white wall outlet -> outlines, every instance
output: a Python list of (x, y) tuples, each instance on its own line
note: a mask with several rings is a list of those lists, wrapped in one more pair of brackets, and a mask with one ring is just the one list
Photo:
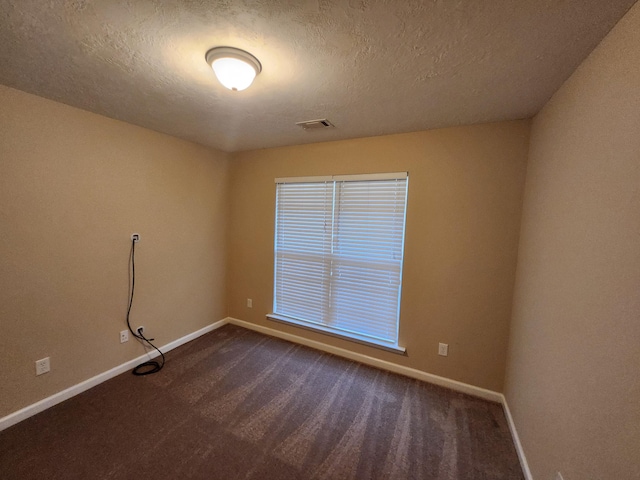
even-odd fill
[(137, 243), (140, 242), (141, 238), (139, 233), (132, 233), (131, 236), (131, 240)]
[(145, 327), (143, 326), (138, 326), (136, 330), (137, 333), (143, 335), (144, 333)]
[(120, 332), (120, 343), (124, 343), (128, 341), (129, 339), (129, 334), (128, 330), (124, 330)]
[(50, 371), (50, 358), (46, 357), (35, 362), (36, 370), (36, 376), (41, 375)]
[(246, 302), (246, 306), (249, 308), (252, 308), (252, 299), (248, 298), (247, 298)]
[(443, 356), (448, 356), (448, 344), (443, 343), (439, 343), (438, 354), (438, 355)]

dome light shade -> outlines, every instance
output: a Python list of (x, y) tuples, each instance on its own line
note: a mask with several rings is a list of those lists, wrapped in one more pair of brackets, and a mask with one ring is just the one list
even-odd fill
[(245, 51), (231, 47), (217, 47), (208, 51), (205, 57), (221, 84), (227, 88), (234, 91), (240, 91), (249, 87), (252, 83), (256, 75), (261, 72), (262, 67), (259, 61), (252, 55)]

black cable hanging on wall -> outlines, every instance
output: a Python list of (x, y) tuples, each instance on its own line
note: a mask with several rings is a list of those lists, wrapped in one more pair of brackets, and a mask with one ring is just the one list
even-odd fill
[(135, 245), (139, 238), (133, 235), (130, 256), (131, 277), (130, 288), (129, 301), (126, 318), (128, 328), (132, 335), (142, 343), (147, 344), (154, 348), (161, 355), (161, 362), (154, 360), (150, 360), (142, 363), (135, 367), (132, 372), (135, 375), (140, 376), (152, 374), (160, 371), (163, 367), (165, 363), (165, 357), (162, 351), (153, 344), (154, 339), (147, 339), (144, 335), (141, 326), (136, 333), (132, 328), (130, 322), (130, 314), (133, 302), (135, 287)]

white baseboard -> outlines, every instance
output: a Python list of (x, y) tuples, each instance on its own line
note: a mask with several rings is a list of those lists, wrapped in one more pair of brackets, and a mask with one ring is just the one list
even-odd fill
[(501, 401), (514, 443), (523, 472), (526, 480), (533, 480), (533, 477), (529, 468), (527, 460), (525, 455), (524, 450), (520, 441), (518, 433), (505, 396), (501, 394), (502, 399)]
[[(0, 431), (18, 423), (59, 403), (83, 392), (120, 374), (132, 369), (137, 365), (146, 360), (159, 356), (158, 352), (154, 350), (146, 354), (124, 363), (46, 398), (10, 414), (4, 417), (0, 418)], [(165, 353), (207, 333), (223, 326), (229, 322), (226, 318), (203, 328), (160, 347), (159, 348)]]
[(501, 404), (504, 398), (501, 393), (468, 384), (383, 360), (302, 337), (234, 318), (228, 317), (226, 322), (262, 333), (307, 346), (365, 364), (437, 385)]

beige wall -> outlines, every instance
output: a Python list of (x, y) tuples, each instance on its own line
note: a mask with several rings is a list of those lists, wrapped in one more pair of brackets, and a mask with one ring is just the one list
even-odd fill
[[(515, 269), (529, 129), (529, 121), (517, 121), (407, 134), (235, 153), (231, 164), (230, 263), (233, 267), (228, 272), (228, 303), (230, 316), (496, 391), (502, 391), (512, 294)], [(408, 349), (407, 357), (266, 320), (264, 316), (272, 310), (275, 177), (385, 172), (408, 171), (410, 175), (401, 312), (400, 344)], [(438, 342), (450, 343), (449, 357), (437, 355)], [(246, 308), (246, 298), (253, 298), (253, 309)]]
[[(125, 314), (127, 305), (129, 236), (138, 231), (143, 238), (137, 249), (137, 290), (132, 316), (134, 325), (144, 324), (160, 346), (227, 316), (225, 287), (228, 156), (187, 142), (0, 86), (0, 417), (142, 354), (144, 349), (135, 341), (119, 344), (119, 331), (125, 329)], [(36, 378), (34, 360), (50, 355), (52, 372)]]
[(640, 479), (640, 4), (636, 4), (536, 117), (532, 127), (506, 385), (506, 396), (535, 479), (549, 480), (559, 469), (567, 480), (598, 479)]

